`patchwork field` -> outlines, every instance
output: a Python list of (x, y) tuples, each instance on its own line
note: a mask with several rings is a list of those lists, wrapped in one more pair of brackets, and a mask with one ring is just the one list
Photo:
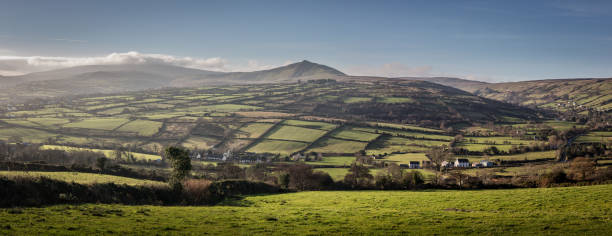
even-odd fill
[(15, 211), (10, 209), (0, 210), (0, 234), (14, 235), (61, 234), (199, 234), (204, 232), (215, 235), (265, 234), (284, 235), (327, 234), (361, 234), (380, 235), (413, 234), (420, 235), (451, 234), (497, 235), (502, 234), (525, 235), (547, 234), (552, 235), (609, 235), (612, 222), (609, 214), (612, 209), (612, 185), (534, 189), (459, 191), (340, 191), (306, 192), (248, 197), (238, 200), (229, 200), (218, 206), (186, 207), (102, 205), (54, 206), (39, 208), (26, 208)]

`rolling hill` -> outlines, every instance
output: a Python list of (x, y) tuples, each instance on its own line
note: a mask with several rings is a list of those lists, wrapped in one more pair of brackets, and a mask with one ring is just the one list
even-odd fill
[(612, 110), (612, 77), (605, 79), (562, 79), (529, 81), (502, 83), (486, 84), (474, 87), (467, 87), (461, 88), (479, 96), (520, 105), (544, 108), (560, 111), (575, 110), (579, 112), (585, 112), (589, 109), (604, 111), (608, 112)]
[(300, 80), (331, 78), (337, 78), (345, 74), (330, 67), (307, 61), (303, 61), (274, 69), (250, 72), (216, 72), (159, 64), (135, 65), (96, 65), (82, 66), (16, 76), (0, 78), (0, 91), (4, 96), (0, 100), (19, 101), (35, 98), (47, 98), (68, 95), (121, 92), (163, 88), (164, 87), (188, 87), (208, 85), (248, 84), (265, 83), (294, 82)]
[(489, 83), (456, 78), (440, 77), (401, 77), (402, 80), (412, 80), (427, 81), (456, 88), (487, 98), (519, 105), (542, 108), (559, 111), (575, 110), (579, 112), (585, 112), (590, 109), (604, 111), (612, 111), (612, 78), (567, 79), (555, 79), (497, 83)]

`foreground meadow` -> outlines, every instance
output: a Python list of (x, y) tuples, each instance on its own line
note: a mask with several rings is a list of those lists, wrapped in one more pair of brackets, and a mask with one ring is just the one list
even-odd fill
[(347, 191), (307, 192), (274, 195), (250, 196), (241, 199), (226, 200), (223, 204), (215, 206), (189, 207), (101, 205), (63, 205), (38, 208), (10, 209), (0, 210), (0, 235), (36, 235), (41, 233), (82, 235), (87, 234), (202, 234), (225, 235), (248, 234), (302, 235), (327, 234), (462, 234), (485, 235), (510, 234), (514, 235), (537, 234), (552, 234), (609, 235), (612, 231), (612, 185), (558, 188), (466, 191)]

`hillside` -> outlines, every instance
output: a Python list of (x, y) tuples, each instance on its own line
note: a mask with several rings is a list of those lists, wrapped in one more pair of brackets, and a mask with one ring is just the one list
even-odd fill
[(566, 79), (529, 81), (502, 83), (485, 84), (478, 87), (466, 87), (460, 88), (480, 96), (501, 101), (508, 102), (525, 106), (531, 106), (556, 110), (561, 111), (575, 110), (579, 112), (585, 112), (589, 109), (599, 110), (608, 112), (612, 110), (612, 77), (605, 79)]
[(149, 89), (156, 89), (166, 87), (188, 87), (192, 86), (265, 83), (288, 82), (313, 79), (334, 78), (345, 75), (343, 73), (330, 67), (306, 61), (296, 63), (269, 70), (249, 72), (232, 72), (228, 73), (208, 71), (160, 64), (152, 65), (98, 65), (82, 66), (29, 74), (25, 75), (0, 78), (0, 100), (22, 101), (26, 99), (55, 97), (67, 95), (133, 91)]
[(487, 98), (519, 105), (563, 111), (573, 110), (585, 113), (590, 109), (605, 111), (612, 111), (612, 78), (574, 79), (555, 79), (513, 82), (497, 83), (489, 83), (456, 78), (440, 77), (401, 77), (397, 79), (410, 80), (426, 81), (456, 88)]
[(448, 77), (400, 77), (397, 79), (410, 80), (426, 81), (443, 85), (460, 89), (467, 91), (487, 85), (488, 83), (484, 82), (464, 79)]
[[(446, 132), (436, 128), (458, 124), (485, 123), (490, 121), (503, 122), (512, 122), (537, 119), (536, 112), (509, 104), (482, 98), (457, 89), (422, 81), (383, 81), (379, 84), (320, 81), (286, 84), (238, 85), (213, 87), (165, 89), (92, 96), (76, 96), (23, 105), (0, 111), (0, 141), (18, 138), (23, 141), (36, 143), (51, 140), (57, 144), (79, 146), (98, 145), (100, 149), (114, 148), (128, 143), (148, 152), (154, 152), (154, 148), (176, 143), (192, 148), (205, 149), (212, 148), (246, 150), (263, 153), (272, 152), (289, 154), (296, 151), (312, 149), (326, 152), (351, 154), (361, 150), (380, 151), (406, 150), (423, 151), (426, 146), (444, 144), (452, 138), (447, 136), (434, 137), (424, 145), (406, 138), (401, 138), (390, 143), (385, 140), (375, 140), (383, 130), (372, 129), (376, 122), (397, 124), (405, 129), (418, 131), (402, 135), (422, 137)], [(341, 127), (333, 121), (347, 121), (352, 127)], [(398, 124), (413, 124), (406, 127)], [(315, 119), (319, 122), (305, 122)]]

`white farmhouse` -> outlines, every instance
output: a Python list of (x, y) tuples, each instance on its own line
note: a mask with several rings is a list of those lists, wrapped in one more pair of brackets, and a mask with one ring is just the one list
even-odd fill
[(470, 167), (470, 163), (468, 159), (461, 159), (457, 158), (454, 164), (455, 167), (460, 168), (468, 168)]

